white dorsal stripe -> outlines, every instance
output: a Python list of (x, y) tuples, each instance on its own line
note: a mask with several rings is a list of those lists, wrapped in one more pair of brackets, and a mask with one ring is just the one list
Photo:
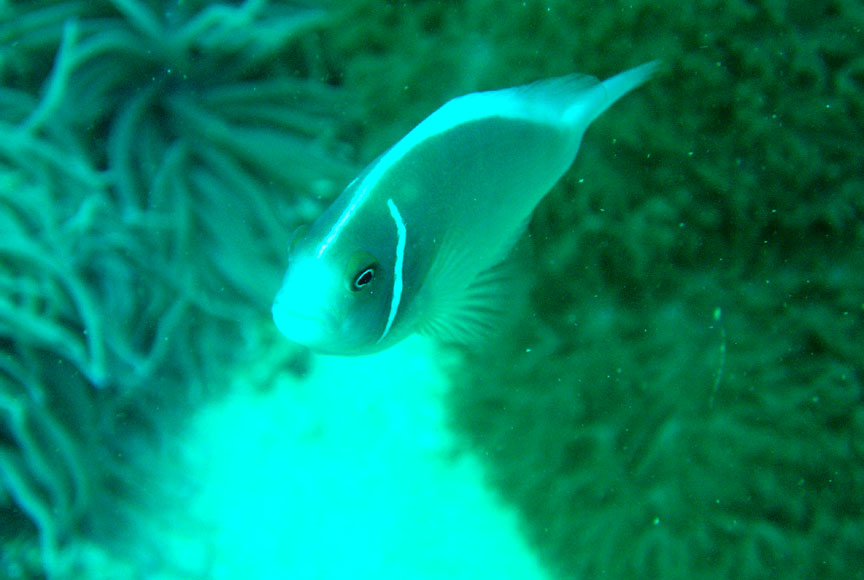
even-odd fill
[[(569, 128), (571, 113), (585, 106), (578, 97), (581, 92), (597, 86), (599, 99), (604, 100), (605, 88), (595, 77), (579, 74), (573, 74), (512, 88), (471, 93), (450, 100), (425, 119), (387, 151), (364, 178), (362, 185), (371, 190), (388, 170), (416, 147), (428, 139), (460, 126), (483, 119), (502, 118), (523, 120), (535, 123)], [(629, 86), (607, 101), (607, 106), (633, 86)], [(653, 68), (657, 63), (649, 63)]]
[(385, 153), (363, 180), (362, 187), (371, 191), (386, 172), (419, 145), (428, 139), (462, 125), (485, 118), (498, 117), (520, 118), (526, 115), (519, 109), (518, 102), (514, 100), (510, 90), (506, 90), (473, 93), (456, 98), (446, 103), (419, 124)]
[[(368, 198), (378, 182), (394, 165), (427, 139), (473, 121), (495, 117), (522, 119), (538, 123), (556, 124), (560, 119), (563, 108), (537, 106), (524, 98), (523, 92), (532, 84), (525, 87), (473, 93), (450, 100), (424, 120), (386, 152), (363, 178), (349, 203), (318, 248), (317, 257), (321, 257), (326, 249), (334, 242), (350, 219)], [(596, 79), (582, 75), (571, 75), (588, 84), (597, 84)], [(563, 92), (573, 100), (572, 92)]]
[(403, 219), (397, 207), (392, 199), (388, 199), (387, 204), (391, 215), (396, 225), (397, 231), (397, 241), (394, 271), (394, 282), (392, 292), (391, 304), (386, 325), (383, 332), (376, 343), (381, 343), (389, 333), (399, 308), (401, 300), (403, 288), (403, 271), (407, 232)]
[(362, 204), (370, 197), (381, 178), (396, 164), (426, 140), (465, 124), (484, 119), (497, 118), (517, 119), (539, 124), (544, 124), (579, 134), (598, 116), (622, 96), (645, 81), (657, 70), (658, 62), (652, 61), (601, 82), (592, 76), (576, 74), (544, 80), (515, 88), (473, 93), (450, 100), (424, 120), (385, 153), (361, 180), (349, 203), (320, 245), (317, 254), (319, 258), (334, 241)]
[[(336, 239), (344, 226), (354, 214), (367, 196), (368, 188), (363, 187), (361, 183), (348, 205), (334, 225), (331, 228), (319, 246), (315, 257), (320, 259), (325, 251)], [(349, 189), (357, 180), (357, 177), (348, 186)]]

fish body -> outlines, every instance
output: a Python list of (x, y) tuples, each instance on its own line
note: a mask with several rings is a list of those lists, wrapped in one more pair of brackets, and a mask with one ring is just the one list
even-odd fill
[(292, 242), (285, 276), (272, 308), (275, 324), (286, 337), (318, 351), (333, 354), (361, 354), (382, 350), (417, 331), (464, 343), (488, 330), (500, 305), (501, 277), (494, 274), (522, 233), (535, 207), (572, 164), (587, 126), (616, 100), (648, 79), (658, 66), (652, 61), (601, 82), (591, 76), (576, 74), (503, 90), (467, 94), (446, 103), (363, 170), (312, 225)]

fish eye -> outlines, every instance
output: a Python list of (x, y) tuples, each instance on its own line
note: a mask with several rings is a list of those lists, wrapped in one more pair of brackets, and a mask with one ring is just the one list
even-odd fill
[(355, 253), (348, 262), (346, 269), (346, 285), (350, 291), (356, 293), (365, 290), (372, 284), (376, 277), (378, 271), (379, 265), (376, 259), (367, 252), (361, 251)]
[(368, 285), (375, 279), (376, 269), (374, 265), (370, 265), (358, 272), (354, 279), (351, 288), (352, 290), (357, 291), (361, 290)]

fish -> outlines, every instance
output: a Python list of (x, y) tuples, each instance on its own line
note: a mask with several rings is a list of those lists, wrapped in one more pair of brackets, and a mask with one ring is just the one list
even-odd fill
[(601, 81), (592, 76), (577, 73), (505, 89), (472, 93), (449, 100), (365, 168), (312, 224), (297, 231), (289, 245), (286, 272), (271, 309), (276, 328), (288, 339), (322, 354), (363, 355), (386, 349), (416, 332), (449, 342), (468, 344), (486, 337), (505, 307), (508, 256), (526, 228), (537, 205), (572, 165), (587, 127), (613, 103), (655, 75), (659, 61), (651, 61)]

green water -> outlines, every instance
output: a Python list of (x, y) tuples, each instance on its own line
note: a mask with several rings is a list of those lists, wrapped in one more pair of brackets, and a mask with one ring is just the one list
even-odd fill
[[(859, 2), (729, 3), (432, 2), (320, 2), (0, 1), (0, 578), (325, 578), (860, 578), (864, 551), (864, 98), (864, 20)], [(362, 167), (450, 97), (578, 71), (604, 77), (659, 57), (662, 72), (591, 125), (572, 169), (541, 204), (519, 249), (527, 289), (498, 338), (465, 352), (418, 343), (368, 359), (317, 358), (281, 340), (268, 317), (292, 230), (317, 216)]]

